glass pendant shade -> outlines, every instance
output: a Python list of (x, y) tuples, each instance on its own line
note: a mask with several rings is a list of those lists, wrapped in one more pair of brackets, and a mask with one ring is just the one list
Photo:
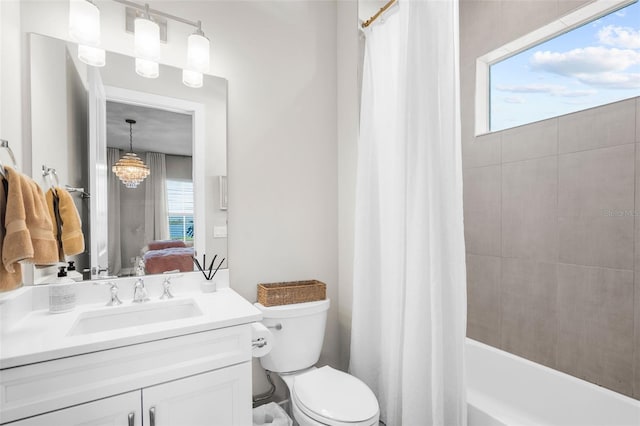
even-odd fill
[(140, 183), (149, 176), (150, 172), (149, 167), (134, 153), (128, 152), (115, 163), (112, 167), (112, 171), (122, 182), (126, 187), (132, 189), (137, 188)]
[(106, 62), (105, 57), (105, 50), (100, 48), (93, 47), (84, 45), (78, 45), (78, 58), (83, 62), (89, 65), (96, 67), (101, 67), (105, 66)]
[(195, 88), (199, 88), (203, 86), (203, 74), (199, 72), (183, 69), (183, 84), (189, 87)]
[(160, 58), (160, 30), (158, 24), (148, 19), (138, 18), (134, 22), (134, 45), (136, 58), (144, 59), (148, 61), (158, 62)]
[(69, 34), (71, 39), (81, 44), (95, 47), (100, 44), (100, 13), (98, 7), (94, 4), (86, 0), (70, 0), (69, 5)]
[(127, 188), (135, 188), (150, 175), (150, 168), (133, 152), (133, 146), (132, 125), (136, 123), (136, 121), (131, 119), (124, 120), (130, 125), (130, 151), (121, 157), (112, 167), (112, 171), (122, 182)]
[(209, 71), (210, 61), (210, 41), (203, 34), (195, 33), (188, 36), (187, 57), (187, 69), (201, 73), (206, 73)]
[(143, 77), (148, 78), (157, 78), (159, 75), (159, 63), (139, 58), (135, 58), (135, 67), (136, 73)]

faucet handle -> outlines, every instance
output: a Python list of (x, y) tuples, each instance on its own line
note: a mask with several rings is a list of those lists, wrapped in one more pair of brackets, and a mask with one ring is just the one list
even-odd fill
[(163, 282), (163, 292), (160, 298), (160, 300), (170, 299), (174, 298), (173, 294), (171, 292), (171, 278), (173, 277), (165, 277), (165, 278)]
[(111, 295), (110, 301), (105, 306), (117, 306), (122, 304), (122, 301), (119, 299), (118, 294), (119, 287), (116, 283), (109, 281), (94, 281), (93, 284), (96, 285), (110, 285), (110, 297)]
[(166, 275), (163, 282), (163, 294), (161, 295), (160, 300), (170, 299), (175, 298), (171, 291), (171, 279), (176, 278), (181, 278), (185, 274), (176, 274), (181, 271), (177, 269), (176, 270), (166, 271), (162, 273)]

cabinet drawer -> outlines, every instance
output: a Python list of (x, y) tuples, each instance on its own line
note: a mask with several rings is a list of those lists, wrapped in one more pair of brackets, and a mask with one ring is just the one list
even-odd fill
[(142, 426), (142, 419), (140, 405), (141, 396), (140, 391), (136, 391), (91, 402), (18, 421), (10, 424), (10, 426), (109, 426), (121, 425)]
[(7, 422), (89, 401), (114, 395), (250, 360), (251, 356), (251, 329), (248, 324), (155, 341), (7, 369), (0, 371), (0, 423)]

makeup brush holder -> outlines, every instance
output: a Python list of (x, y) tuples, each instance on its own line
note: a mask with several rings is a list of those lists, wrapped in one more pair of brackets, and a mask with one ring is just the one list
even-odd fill
[(209, 293), (216, 292), (217, 288), (216, 279), (214, 278), (210, 280), (205, 280), (201, 281), (200, 288), (201, 286), (201, 291), (204, 293)]

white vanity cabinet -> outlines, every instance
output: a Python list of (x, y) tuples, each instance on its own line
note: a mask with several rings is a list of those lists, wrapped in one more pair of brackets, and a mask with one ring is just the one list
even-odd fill
[(140, 391), (115, 396), (92, 402), (87, 403), (53, 412), (10, 423), (11, 426), (90, 426), (141, 426)]
[(0, 370), (0, 423), (15, 426), (130, 426), (226, 426), (251, 424), (251, 325), (244, 324), (142, 343)]
[(150, 426), (222, 426), (247, 424), (247, 413), (250, 409), (243, 402), (251, 385), (247, 381), (247, 374), (251, 374), (249, 362), (150, 387), (141, 390), (86, 403), (11, 423), (11, 426), (142, 426)]
[(143, 412), (143, 424), (151, 426), (169, 426), (173, 425), (196, 426), (210, 425), (214, 426), (241, 425), (245, 426), (251, 424), (251, 406), (242, 402), (250, 402), (250, 383), (245, 378), (252, 373), (249, 362), (148, 388), (142, 390)]

